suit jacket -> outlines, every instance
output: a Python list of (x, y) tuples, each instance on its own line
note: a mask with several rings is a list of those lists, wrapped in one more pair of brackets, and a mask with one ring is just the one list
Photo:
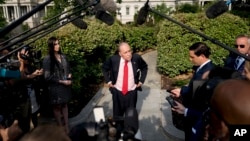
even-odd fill
[[(111, 81), (113, 85), (114, 84), (116, 83), (119, 69), (120, 61), (121, 57), (117, 54), (115, 55), (114, 55), (108, 59), (103, 63), (102, 69), (105, 81), (107, 83)], [(140, 83), (138, 82), (144, 83), (145, 80), (147, 75), (148, 67), (147, 63), (145, 62), (141, 56), (137, 54), (133, 54), (131, 60), (134, 76), (135, 85), (136, 84)], [(140, 88), (139, 89), (140, 91)]]
[[(236, 69), (234, 67), (236, 59), (238, 56), (237, 54), (231, 52), (226, 59), (224, 63), (224, 67), (227, 68), (234, 70)], [(243, 61), (243, 62), (239, 67), (237, 70), (238, 71), (241, 73), (243, 72), (244, 68), (245, 61)]]
[(200, 80), (202, 79), (202, 75), (206, 72), (211, 70), (214, 66), (211, 60), (210, 62), (209, 62), (202, 67), (197, 73), (195, 70), (195, 72), (188, 85), (189, 86), (184, 86), (181, 88), (181, 92), (180, 92), (183, 99), (183, 105), (186, 107), (190, 106), (192, 100), (193, 90), (193, 81), (196, 80)]
[(198, 80), (202, 80), (202, 76), (205, 72), (210, 71), (215, 67), (211, 60), (210, 61), (202, 67), (199, 71), (194, 74), (192, 79), (191, 79), (189, 84), (188, 87), (184, 87), (184, 90), (182, 87), (181, 93), (183, 97), (183, 105), (188, 108), (188, 110), (185, 117), (186, 120), (190, 126), (193, 126), (202, 116), (203, 111), (199, 109), (201, 108), (194, 105), (197, 103), (193, 103), (196, 101), (193, 101), (193, 91), (196, 91), (194, 90), (193, 89), (193, 85), (194, 81)]

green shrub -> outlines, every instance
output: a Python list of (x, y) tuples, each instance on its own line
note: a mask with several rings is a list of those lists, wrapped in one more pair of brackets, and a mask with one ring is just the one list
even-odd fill
[[(213, 43), (190, 31), (174, 23), (169, 21), (164, 21), (160, 26), (160, 32), (158, 33), (157, 44), (158, 55), (157, 66), (159, 71), (163, 74), (172, 77), (176, 76), (180, 74), (190, 72), (192, 65), (189, 60), (188, 49), (192, 44), (199, 41), (204, 42), (210, 46), (212, 50), (211, 58), (214, 63), (218, 65), (223, 65), (223, 59), (228, 55), (228, 51), (224, 49), (218, 45)], [(199, 32), (204, 35), (211, 38), (215, 41), (230, 46), (234, 45), (234, 40), (237, 35), (248, 32), (248, 28), (245, 22), (238, 17), (230, 14), (224, 14), (219, 17), (215, 19), (207, 19), (204, 13), (188, 14), (181, 14), (176, 14), (173, 18), (180, 22), (185, 24), (194, 30)]]
[(201, 11), (200, 6), (197, 4), (184, 3), (182, 4), (181, 4), (177, 6), (177, 12), (180, 13), (197, 13)]

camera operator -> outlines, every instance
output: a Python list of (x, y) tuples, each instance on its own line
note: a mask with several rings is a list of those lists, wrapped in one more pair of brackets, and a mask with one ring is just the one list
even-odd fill
[[(15, 141), (25, 133), (29, 131), (29, 119), (28, 114), (29, 108), (27, 108), (29, 105), (27, 91), (25, 84), (26, 83), (24, 79), (20, 77), (20, 72), (18, 68), (15, 70), (9, 70), (9, 68), (5, 68), (5, 66), (1, 66), (1, 70), (7, 71), (1, 75), (0, 80), (1, 83), (0, 92), (0, 140), (7, 141)], [(5, 62), (3, 63), (7, 63), (9, 62)]]
[(18, 59), (20, 62), (20, 67), (19, 69), (21, 73), (21, 77), (24, 79), (25, 79), (29, 80), (27, 84), (26, 85), (27, 89), (31, 104), (31, 110), (32, 114), (31, 116), (32, 122), (34, 127), (36, 127), (38, 123), (37, 115), (39, 111), (39, 107), (40, 107), (37, 101), (37, 97), (39, 96), (39, 86), (35, 85), (38, 83), (35, 83), (39, 80), (39, 76), (42, 76), (43, 72), (43, 70), (41, 69), (37, 69), (33, 66), (32, 62), (33, 58), (31, 58), (29, 50), (29, 48), (25, 47), (19, 52), (18, 53)]

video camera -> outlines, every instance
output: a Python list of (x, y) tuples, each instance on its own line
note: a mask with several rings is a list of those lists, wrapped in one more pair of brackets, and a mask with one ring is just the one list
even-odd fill
[[(12, 124), (14, 120), (18, 120), (19, 125), (23, 132), (25, 133), (29, 131), (30, 123), (30, 117), (29, 112), (30, 106), (29, 97), (26, 85), (30, 83), (34, 84), (34, 80), (32, 80), (26, 79), (21, 77), (21, 73), (19, 69), (20, 65), (20, 61), (17, 58), (17, 51), (19, 50), (13, 50), (9, 49), (5, 53), (1, 52), (2, 57), (0, 65), (0, 118), (1, 116), (0, 124), (4, 127), (8, 127)], [(29, 63), (31, 60), (32, 64), (37, 65), (40, 60), (41, 54), (30, 47), (26, 49), (30, 51), (24, 56), (21, 58), (25, 60), (29, 59)], [(13, 55), (10, 58), (9, 55)], [(34, 66), (34, 70), (36, 67), (33, 65), (32, 67)]]
[(25, 53), (27, 52), (27, 54), (25, 54), (21, 53), (19, 54), (21, 59), (29, 61), (29, 62), (34, 64), (35, 65), (41, 65), (37, 63), (40, 63), (40, 59), (42, 55), (41, 56), (41, 52), (40, 50), (36, 50), (32, 47), (28, 46), (26, 46), (23, 48), (25, 51)]
[(20, 78), (21, 76), (19, 69), (20, 64), (18, 60), (14, 60), (16, 61), (12, 61), (1, 63), (0, 64), (0, 78), (11, 79), (16, 78)]
[(79, 124), (72, 128), (71, 132), (70, 133), (70, 137), (72, 141), (80, 141), (84, 140), (93, 141), (129, 141), (127, 140), (134, 141), (140, 141), (142, 140), (138, 126), (139, 126), (138, 115), (137, 110), (134, 108), (130, 108), (125, 112), (125, 116), (123, 117), (115, 118), (109, 117), (105, 120), (103, 109), (103, 107), (95, 107), (93, 111), (95, 119), (95, 121), (93, 122), (86, 122)]

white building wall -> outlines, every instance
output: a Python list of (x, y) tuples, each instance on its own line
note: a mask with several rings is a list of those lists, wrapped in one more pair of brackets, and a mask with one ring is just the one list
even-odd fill
[[(118, 13), (119, 13), (116, 18), (122, 22), (123, 24), (129, 22), (133, 22), (134, 20), (134, 15), (138, 13), (141, 7), (143, 7), (146, 2), (146, 0), (140, 1), (124, 0), (123, 1), (121, 4), (117, 4), (118, 9)], [(168, 6), (166, 7), (171, 7), (175, 8), (176, 2), (175, 0), (159, 1), (161, 0), (151, 0), (149, 3), (150, 7), (156, 7), (156, 5), (160, 5), (160, 4), (164, 3)], [(126, 11), (129, 10), (129, 13)], [(119, 10), (120, 8), (120, 12)]]

